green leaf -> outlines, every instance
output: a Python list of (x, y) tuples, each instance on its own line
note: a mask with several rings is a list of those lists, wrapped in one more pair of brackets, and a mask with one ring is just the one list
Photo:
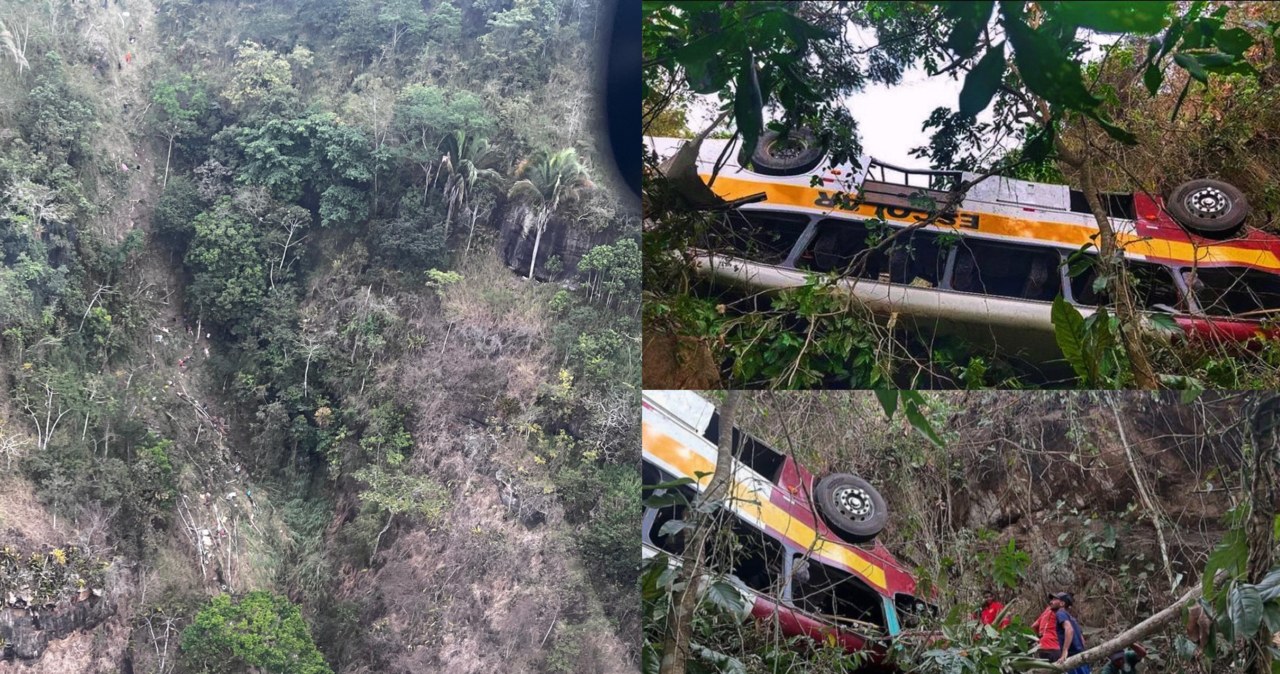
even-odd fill
[(1280, 632), (1280, 604), (1273, 602), (1264, 603), (1263, 616), (1263, 621), (1268, 631), (1272, 633)]
[(1179, 635), (1176, 639), (1175, 645), (1178, 656), (1184, 659), (1190, 660), (1198, 654), (1199, 648), (1196, 643), (1184, 636)]
[(657, 646), (651, 642), (646, 640), (643, 646), (641, 668), (642, 674), (660, 674), (661, 666), (661, 655)]
[(959, 99), (959, 113), (965, 116), (974, 117), (989, 105), (1000, 85), (1005, 69), (1004, 43), (1003, 42), (990, 48), (980, 61), (967, 75)]
[(1137, 145), (1137, 139), (1134, 134), (1110, 121), (1105, 115), (1099, 113), (1095, 110), (1091, 110), (1089, 114), (1112, 138), (1126, 145)]
[(1147, 320), (1156, 330), (1165, 332), (1180, 333), (1181, 331), (1172, 315), (1164, 313), (1147, 314)]
[(1214, 598), (1214, 577), (1219, 570), (1225, 571), (1229, 577), (1235, 577), (1241, 574), (1248, 555), (1248, 546), (1242, 529), (1231, 529), (1224, 536), (1222, 542), (1218, 544), (1210, 555), (1205, 566), (1203, 579), (1204, 595), (1209, 599)]
[(673, 519), (664, 523), (660, 528), (658, 532), (658, 537), (664, 537), (676, 534), (688, 527), (688, 522), (680, 519)]
[(951, 2), (945, 4), (943, 12), (944, 17), (954, 20), (955, 22), (945, 44), (946, 48), (961, 58), (970, 58), (977, 50), (979, 37), (990, 20), (995, 3), (989, 2)]
[(899, 397), (899, 391), (895, 390), (885, 390), (877, 389), (874, 392), (887, 417), (892, 418), (897, 408)]
[(1145, 2), (1095, 1), (1093, 2), (1062, 2), (1057, 4), (1058, 13), (1062, 18), (1073, 22), (1079, 26), (1103, 33), (1155, 34), (1163, 28), (1169, 10), (1173, 2)]
[(1208, 78), (1208, 74), (1196, 59), (1190, 55), (1180, 52), (1174, 54), (1174, 61), (1188, 72), (1191, 77), (1203, 83), (1207, 84)]
[(1153, 97), (1157, 94), (1164, 78), (1163, 70), (1157, 63), (1153, 63), (1146, 68), (1143, 78), (1144, 84)]
[(740, 621), (746, 619), (751, 609), (751, 604), (738, 587), (726, 578), (719, 578), (706, 586), (702, 598), (732, 615)]
[(941, 448), (945, 446), (942, 440), (937, 434), (929, 420), (924, 416), (917, 404), (908, 404), (905, 408), (904, 412), (911, 426), (936, 446)]
[(1089, 370), (1086, 363), (1085, 330), (1083, 315), (1060, 294), (1054, 300), (1051, 310), (1051, 318), (1055, 331), (1055, 338), (1067, 361), (1080, 379), (1088, 379)]
[(1018, 71), (1030, 90), (1051, 103), (1082, 112), (1096, 108), (1101, 102), (1090, 94), (1084, 82), (1080, 63), (1070, 58), (1059, 44), (1049, 36), (1034, 30), (1015, 17), (1005, 16), (1003, 21), (1010, 43), (1014, 50), (1014, 56)]
[(1219, 30), (1214, 37), (1214, 42), (1221, 51), (1238, 56), (1243, 55), (1254, 43), (1254, 39), (1248, 32), (1241, 28), (1232, 28), (1225, 30)]
[(1252, 585), (1240, 583), (1233, 586), (1229, 597), (1228, 612), (1236, 634), (1247, 637), (1258, 632), (1263, 618), (1263, 602), (1256, 587)]
[(1055, 128), (1053, 122), (1047, 126), (1039, 127), (1029, 139), (1023, 149), (1022, 156), (1030, 162), (1040, 162), (1048, 158), (1054, 147)]
[(789, 35), (798, 43), (811, 39), (826, 40), (839, 39), (838, 33), (810, 23), (789, 12), (783, 12), (783, 26)]

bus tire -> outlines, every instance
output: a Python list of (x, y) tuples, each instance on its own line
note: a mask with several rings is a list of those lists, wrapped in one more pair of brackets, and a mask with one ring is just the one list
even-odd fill
[(887, 522), (888, 511), (883, 497), (870, 483), (855, 475), (844, 473), (836, 473), (820, 478), (815, 489), (815, 500), (819, 511), (830, 526), (840, 537), (849, 542), (860, 543), (872, 540), (882, 531)]
[(1241, 226), (1251, 210), (1242, 192), (1231, 184), (1217, 180), (1199, 179), (1181, 184), (1172, 191), (1167, 202), (1167, 208), (1171, 216), (1181, 225), (1193, 233), (1220, 236), (1231, 232)]
[(814, 133), (807, 129), (798, 128), (792, 129), (784, 141), (778, 131), (766, 130), (761, 136), (752, 157), (753, 171), (764, 175), (783, 176), (799, 175), (810, 171), (817, 167), (825, 155), (825, 150)]

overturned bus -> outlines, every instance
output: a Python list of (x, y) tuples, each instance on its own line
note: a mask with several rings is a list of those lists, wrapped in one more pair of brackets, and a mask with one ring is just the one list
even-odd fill
[[(937, 615), (935, 606), (917, 597), (917, 581), (876, 538), (887, 522), (887, 512), (882, 495), (865, 480), (845, 472), (816, 477), (790, 458), (736, 428), (732, 429), (734, 456), (730, 498), (719, 513), (720, 523), (733, 533), (735, 553), (708, 549), (710, 570), (728, 575), (751, 604), (751, 614), (759, 621), (775, 624), (785, 636), (803, 635), (818, 642), (836, 643), (849, 652), (867, 652), (870, 664), (881, 663), (890, 641), (916, 626), (923, 615)], [(685, 391), (644, 391), (642, 429), (643, 478), (647, 496), (660, 496), (668, 489), (680, 489), (686, 496), (674, 505), (646, 506), (642, 521), (643, 554), (646, 559), (665, 553), (678, 560), (687, 552), (681, 527), (663, 527), (670, 521), (683, 519), (686, 506), (709, 484), (715, 465), (721, 428), (716, 407), (696, 393)], [(674, 488), (658, 487), (687, 477), (692, 483)]]
[[(694, 169), (708, 195), (731, 205), (692, 257), (698, 273), (718, 284), (767, 291), (802, 286), (813, 273), (838, 275), (839, 287), (861, 301), (876, 315), (918, 327), (1013, 346), (1038, 338), (1052, 345), (1051, 302), (1060, 294), (1087, 316), (1109, 300), (1085, 245), (1096, 242), (1100, 230), (1083, 193), (1065, 186), (993, 177), (960, 190), (977, 176), (969, 173), (905, 169), (864, 157), (858, 164), (829, 165), (810, 133), (796, 132), (788, 142), (766, 132), (748, 168), (737, 164), (729, 140), (706, 139), (698, 148)], [(1238, 188), (1215, 180), (1194, 180), (1171, 191), (1169, 200), (1142, 192), (1099, 195), (1123, 252), (1138, 304), (1148, 315), (1163, 314), (1189, 336), (1214, 341), (1238, 342), (1276, 334), (1269, 327), (1280, 312), (1280, 237), (1243, 225), (1249, 208)], [(650, 137), (649, 148), (661, 158), (672, 158), (687, 140)], [(941, 205), (951, 205), (933, 223), (901, 233), (889, 245), (876, 246), (888, 236), (922, 222)]]

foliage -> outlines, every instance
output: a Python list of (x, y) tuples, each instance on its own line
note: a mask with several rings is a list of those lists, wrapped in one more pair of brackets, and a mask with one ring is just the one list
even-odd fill
[(231, 198), (223, 196), (211, 209), (200, 214), (194, 221), (194, 234), (185, 260), (192, 273), (192, 282), (187, 290), (193, 305), (200, 307), (211, 319), (225, 326), (248, 320), (256, 314), (266, 295), (266, 264), (260, 251), (261, 234), (250, 220), (233, 205)]
[(18, 125), (25, 140), (47, 156), (53, 166), (64, 163), (79, 168), (87, 164), (90, 156), (90, 137), (99, 126), (93, 106), (89, 99), (73, 88), (67, 80), (66, 70), (62, 58), (55, 52), (50, 52), (35, 71), (35, 80), (18, 118)]
[(235, 107), (245, 109), (260, 107), (278, 110), (290, 108), (295, 104), (296, 91), (293, 87), (293, 67), (289, 59), (252, 41), (245, 41), (237, 50), (232, 80), (222, 94)]
[(208, 204), (200, 196), (194, 182), (183, 176), (172, 177), (160, 197), (153, 214), (153, 222), (156, 233), (174, 246), (178, 250), (185, 250), (195, 230), (195, 221)]
[(215, 596), (195, 617), (192, 624), (182, 632), (182, 656), (193, 671), (219, 672), (261, 671), (282, 674), (323, 674), (331, 671), (313, 642), (309, 629), (297, 607), (286, 599), (267, 592), (254, 591), (236, 600), (226, 593)]

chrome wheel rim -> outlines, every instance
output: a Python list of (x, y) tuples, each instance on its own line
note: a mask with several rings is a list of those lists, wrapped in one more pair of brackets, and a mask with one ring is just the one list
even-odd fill
[(872, 515), (874, 510), (874, 505), (870, 495), (866, 490), (856, 487), (850, 486), (837, 489), (833, 494), (833, 499), (839, 511), (844, 517), (856, 521), (864, 521)]
[(1184, 204), (1190, 213), (1198, 217), (1211, 219), (1223, 216), (1231, 209), (1232, 202), (1229, 196), (1220, 189), (1211, 186), (1198, 189), (1186, 196), (1184, 200)]

